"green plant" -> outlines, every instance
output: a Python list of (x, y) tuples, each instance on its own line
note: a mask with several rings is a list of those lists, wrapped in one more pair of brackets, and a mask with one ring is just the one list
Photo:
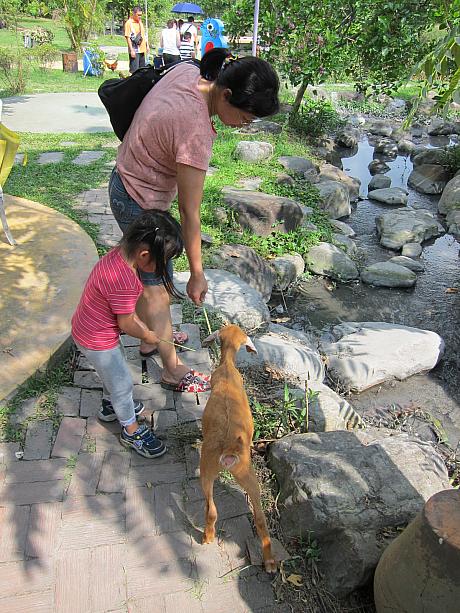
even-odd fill
[(29, 72), (29, 67), (24, 55), (20, 50), (0, 48), (0, 80), (2, 81), (10, 95), (16, 95), (25, 93)]
[(30, 37), (34, 45), (42, 45), (49, 44), (53, 41), (54, 37), (54, 33), (50, 30), (45, 28), (37, 27), (38, 28), (25, 30), (22, 32), (24, 39), (26, 36)]
[(42, 71), (51, 69), (53, 62), (57, 60), (60, 56), (59, 49), (53, 45), (46, 43), (33, 48), (28, 50), (27, 55), (31, 61), (38, 65), (38, 66)]
[(300, 433), (308, 432), (308, 409), (310, 402), (319, 394), (309, 388), (301, 398), (290, 390), (288, 384), (285, 382), (282, 400), (271, 404), (261, 403), (253, 398), (250, 402), (252, 412), (254, 420), (254, 441), (261, 440), (269, 440), (276, 439), (293, 432)]
[(63, 0), (64, 17), (63, 17), (66, 29), (70, 39), (72, 47), (75, 51), (80, 51), (82, 42), (88, 40), (94, 25), (100, 23), (103, 19), (103, 13), (106, 2), (103, 0)]
[(454, 145), (446, 149), (446, 158), (445, 165), (448, 167), (452, 174), (454, 174), (460, 170), (460, 145)]
[(341, 118), (330, 102), (323, 100), (314, 100), (308, 97), (301, 105), (297, 114), (291, 114), (289, 122), (292, 129), (300, 135), (306, 135), (312, 137), (317, 137), (329, 132), (332, 132), (343, 126), (345, 122)]

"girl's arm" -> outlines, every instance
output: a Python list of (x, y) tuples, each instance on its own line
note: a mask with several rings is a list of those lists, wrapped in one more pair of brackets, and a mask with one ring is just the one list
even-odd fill
[(186, 254), (189, 262), (191, 275), (187, 287), (187, 294), (195, 304), (200, 305), (205, 297), (208, 287), (203, 271), (201, 255), (201, 236), (200, 209), (203, 193), (203, 189), (206, 171), (183, 164), (177, 164), (178, 202)]
[(145, 324), (140, 320), (136, 313), (132, 313), (128, 314), (117, 314), (117, 321), (119, 328), (129, 335), (140, 339), (147, 344), (157, 345), (160, 341), (159, 337), (153, 331), (149, 330)]

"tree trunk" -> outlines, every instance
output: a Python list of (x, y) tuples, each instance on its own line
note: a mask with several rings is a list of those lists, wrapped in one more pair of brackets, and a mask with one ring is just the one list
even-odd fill
[(303, 81), (297, 92), (296, 96), (291, 113), (291, 116), (295, 116), (297, 114), (301, 104), (304, 95), (308, 85), (308, 81)]

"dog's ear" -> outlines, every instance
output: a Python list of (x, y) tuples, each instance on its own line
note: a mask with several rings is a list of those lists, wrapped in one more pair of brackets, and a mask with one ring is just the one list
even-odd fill
[(219, 338), (219, 330), (217, 330), (214, 332), (209, 336), (203, 340), (202, 345), (204, 347), (206, 347), (210, 345)]
[(258, 353), (256, 348), (253, 342), (249, 336), (248, 337), (247, 335), (245, 344), (247, 353), (248, 352), (255, 353), (257, 354)]

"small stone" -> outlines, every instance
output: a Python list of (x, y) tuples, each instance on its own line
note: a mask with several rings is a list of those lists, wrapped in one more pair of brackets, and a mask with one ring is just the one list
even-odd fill
[(390, 167), (383, 161), (378, 159), (375, 159), (369, 163), (368, 168), (371, 175), (379, 174), (383, 174), (389, 171)]
[(368, 192), (375, 190), (381, 189), (390, 188), (391, 184), (391, 178), (385, 175), (379, 174), (374, 175), (368, 185)]
[(45, 152), (41, 153), (37, 161), (37, 163), (41, 165), (52, 164), (61, 162), (64, 158), (64, 152)]
[(240, 141), (237, 146), (235, 152), (235, 156), (236, 158), (246, 162), (258, 162), (267, 159), (273, 155), (274, 148), (271, 143), (259, 141)]
[(418, 257), (421, 255), (422, 251), (422, 246), (418, 243), (406, 243), (402, 248), (402, 256), (406, 256), (412, 258)]
[(88, 165), (102, 158), (106, 153), (102, 151), (83, 151), (71, 162), (74, 164), (83, 166)]

